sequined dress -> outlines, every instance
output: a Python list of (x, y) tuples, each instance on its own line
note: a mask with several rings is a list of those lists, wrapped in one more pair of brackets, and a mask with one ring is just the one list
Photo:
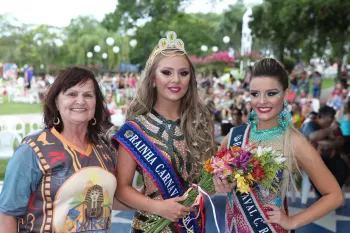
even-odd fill
[[(233, 191), (233, 202), (232, 209), (227, 198), (226, 207), (226, 222), (225, 233), (250, 233), (254, 232), (252, 228), (248, 225), (249, 220), (246, 219), (250, 218), (244, 212), (242, 208), (238, 203), (237, 194)], [(258, 135), (255, 134), (253, 138), (251, 134), (250, 135), (251, 128), (249, 124), (245, 130), (243, 135), (236, 135), (230, 131), (230, 137), (228, 147), (232, 146), (233, 139), (243, 136), (242, 148), (250, 148), (259, 146), (263, 148), (267, 148), (270, 147), (279, 152), (283, 155), (283, 131), (279, 130), (279, 132), (276, 131), (276, 135), (269, 140), (261, 140)], [(288, 214), (288, 209), (287, 205), (286, 200), (282, 195), (281, 189), (283, 180), (283, 172), (287, 171), (280, 171), (277, 175), (279, 178), (279, 184), (276, 188), (276, 192), (272, 190), (268, 189), (261, 185), (258, 185), (252, 188), (250, 194), (254, 193), (257, 204), (256, 205), (263, 210), (262, 206), (266, 204), (272, 204), (284, 208)], [(279, 225), (273, 224), (269, 224), (272, 231), (262, 231), (265, 232), (288, 232), (280, 227)], [(265, 132), (261, 131), (259, 133), (263, 134)], [(264, 211), (268, 211), (265, 208)]]
[[(138, 116), (130, 120), (138, 125), (151, 142), (155, 144), (168, 158), (176, 169), (178, 176), (184, 185), (184, 187), (188, 187), (188, 175), (190, 172), (191, 166), (187, 159), (190, 155), (188, 151), (187, 152), (183, 134), (180, 129), (180, 121), (172, 121), (165, 118), (153, 110), (153, 111), (144, 115)], [(149, 198), (157, 200), (163, 200), (157, 187), (152, 179), (138, 166), (137, 169), (140, 173), (143, 179), (145, 195)], [(142, 233), (142, 225), (150, 218), (154, 217), (153, 215), (144, 211), (136, 210), (132, 223), (132, 228), (131, 233)], [(178, 231), (174, 224), (171, 224), (163, 230), (162, 233), (174, 233)]]

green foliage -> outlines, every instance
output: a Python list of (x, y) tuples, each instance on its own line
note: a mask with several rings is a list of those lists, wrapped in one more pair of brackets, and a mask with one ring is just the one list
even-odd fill
[(0, 159), (0, 179), (1, 181), (4, 180), (6, 169), (7, 165), (9, 160), (7, 159)]
[(290, 74), (294, 68), (296, 64), (296, 60), (294, 58), (290, 57), (285, 57), (284, 60), (285, 61), (283, 63), (285, 68)]

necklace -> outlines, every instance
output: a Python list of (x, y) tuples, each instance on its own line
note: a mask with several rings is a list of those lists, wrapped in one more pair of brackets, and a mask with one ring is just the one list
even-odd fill
[(280, 126), (275, 127), (270, 129), (263, 130), (259, 130), (257, 129), (257, 125), (258, 124), (254, 123), (250, 125), (252, 126), (251, 127), (249, 135), (249, 140), (255, 142), (270, 141), (275, 140), (281, 140), (284, 133), (285, 130)]

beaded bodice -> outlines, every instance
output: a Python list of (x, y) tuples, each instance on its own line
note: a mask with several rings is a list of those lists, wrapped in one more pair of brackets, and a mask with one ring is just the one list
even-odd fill
[[(285, 129), (280, 126), (273, 128), (265, 130), (258, 130), (256, 124), (253, 123), (249, 125), (247, 141), (245, 146), (246, 148), (257, 147), (267, 148), (270, 147), (275, 150), (276, 150), (278, 154), (283, 154), (283, 141), (284, 137)], [(283, 180), (283, 171), (280, 171), (277, 176), (279, 177), (279, 187), (276, 187), (277, 192), (267, 189), (262, 185), (258, 185), (259, 190), (260, 188), (259, 197), (260, 201), (264, 204), (274, 204), (278, 206), (281, 206), (283, 199), (281, 189), (282, 184)]]

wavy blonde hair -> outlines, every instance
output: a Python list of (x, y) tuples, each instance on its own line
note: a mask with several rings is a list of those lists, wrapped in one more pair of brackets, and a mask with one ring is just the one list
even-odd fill
[[(186, 150), (189, 152), (190, 156), (187, 162), (191, 164), (192, 168), (188, 176), (190, 182), (197, 182), (200, 175), (203, 162), (208, 158), (214, 155), (216, 151), (213, 132), (214, 132), (213, 125), (209, 111), (199, 97), (197, 89), (197, 83), (194, 68), (187, 55), (175, 50), (168, 49), (166, 52), (175, 56), (179, 56), (183, 55), (190, 65), (190, 76), (189, 87), (186, 93), (181, 99), (180, 112), (180, 128), (184, 135), (186, 146)], [(162, 53), (154, 55), (154, 51), (159, 47), (157, 46), (153, 51), (146, 64), (145, 70), (138, 85), (136, 96), (132, 101), (127, 112), (126, 120), (129, 120), (139, 115), (143, 115), (150, 112), (157, 100), (157, 93), (155, 88), (153, 88), (153, 80), (155, 76), (157, 67), (160, 60), (165, 57)]]

